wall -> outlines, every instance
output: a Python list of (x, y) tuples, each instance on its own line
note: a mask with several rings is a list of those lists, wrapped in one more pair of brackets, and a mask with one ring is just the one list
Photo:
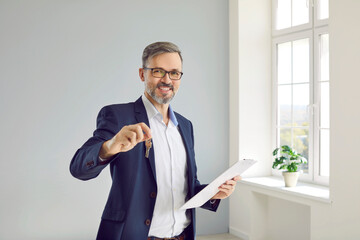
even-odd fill
[[(272, 145), (271, 140), (271, 35), (271, 0), (229, 0), (230, 34), (230, 147), (229, 151), (230, 155), (230, 165), (239, 159), (248, 158), (253, 158), (259, 162), (246, 172), (242, 177), (262, 176), (271, 174), (271, 161), (270, 163)], [(239, 236), (245, 236), (250, 230), (250, 204), (252, 201), (252, 197), (243, 193), (241, 183), (230, 199), (230, 232)]]
[[(301, 228), (310, 235), (302, 239), (321, 240), (325, 239), (334, 240), (342, 239), (351, 240), (360, 239), (360, 191), (360, 176), (358, 172), (360, 165), (359, 157), (356, 150), (360, 144), (359, 136), (360, 130), (358, 122), (360, 118), (360, 113), (358, 105), (360, 98), (358, 91), (360, 87), (358, 68), (360, 60), (360, 32), (359, 28), (354, 27), (360, 20), (358, 12), (360, 8), (360, 2), (355, 0), (348, 0), (342, 1), (330, 0), (330, 19), (329, 23), (330, 43), (330, 70), (331, 132), (330, 152), (331, 156), (330, 196), (332, 204), (316, 202), (309, 203), (310, 209), (301, 205), (302, 198), (296, 199), (297, 204), (286, 204), (286, 208), (276, 198), (256, 197), (252, 194), (252, 189), (247, 186), (240, 184), (230, 202), (230, 231), (246, 239), (272, 239), (275, 234), (278, 240), (289, 238), (295, 228)], [(264, 236), (256, 236), (256, 229), (270, 228), (272, 222), (277, 220), (277, 215), (286, 216), (286, 211), (301, 212), (301, 208), (305, 211), (299, 217), (303, 224), (294, 225), (275, 232), (269, 230), (270, 235)], [(262, 16), (263, 12), (262, 8), (254, 8), (250, 1), (236, 1), (243, 7), (238, 15), (251, 10), (253, 15)], [(259, 211), (267, 214), (266, 222), (259, 222), (258, 224), (254, 221)], [(253, 24), (247, 20), (240, 19), (239, 25)], [(255, 66), (249, 68), (248, 73), (256, 69), (261, 72), (262, 68)], [(259, 209), (251, 209), (255, 200)], [(261, 118), (262, 114), (254, 113), (254, 117)], [(295, 218), (289, 215), (288, 221)], [(240, 100), (240, 113), (242, 106)], [(240, 130), (240, 136), (244, 135)], [(244, 147), (240, 144), (240, 150)], [(263, 105), (268, 103), (264, 100)], [(241, 48), (241, 41), (238, 47)], [(245, 90), (240, 90), (240, 94)], [(253, 147), (258, 146), (253, 143)]]
[[(138, 77), (142, 51), (147, 44), (156, 41), (172, 41), (179, 45), (183, 52), (184, 62), (184, 75), (181, 88), (173, 104), (174, 109), (193, 121), (195, 129), (196, 149), (199, 179), (206, 184), (228, 166), (229, 119), (228, 100), (228, 2), (220, 0), (178, 1), (143, 0), (125, 1), (105, 0), (51, 1), (1, 0), (0, 5), (0, 100), (1, 123), (0, 127), (2, 166), (0, 172), (0, 239), (94, 239), (111, 182), (108, 168), (97, 179), (85, 182), (72, 178), (68, 170), (70, 160), (77, 149), (92, 135), (97, 114), (102, 106), (114, 103), (134, 101), (143, 93), (143, 86)], [(217, 214), (198, 210), (198, 234), (219, 233), (228, 231), (228, 200), (221, 204)]]
[(355, 0), (348, 0), (342, 1), (330, 0), (330, 20), (329, 24), (330, 42), (330, 75), (331, 79), (330, 88), (330, 100), (331, 106), (330, 110), (331, 122), (331, 156), (331, 176), (330, 180), (331, 196), (334, 202), (333, 206), (331, 228), (331, 239), (360, 239), (360, 230), (358, 226), (360, 225), (360, 192), (355, 189), (360, 189), (360, 177), (358, 170), (360, 167), (360, 158), (356, 151), (360, 144), (359, 133), (360, 135), (360, 127), (358, 123), (360, 118), (360, 114), (359, 107), (360, 97), (358, 89), (360, 89), (359, 74), (360, 50), (360, 29), (353, 26), (360, 21), (359, 11), (360, 7), (360, 2)]
[[(231, 163), (244, 158), (252, 158), (258, 161), (256, 165), (247, 171), (245, 177), (270, 174), (270, 170), (266, 170), (269, 165), (268, 159), (271, 148), (271, 93), (269, 90), (271, 87), (271, 39), (270, 35), (271, 21), (271, 16), (268, 10), (270, 6), (269, 1), (261, 0), (254, 1), (230, 1), (230, 30), (231, 38), (230, 47), (231, 67), (230, 71), (231, 75), (230, 84), (230, 109), (231, 117), (230, 134), (231, 140), (237, 140), (239, 144), (235, 147), (233, 142), (230, 149)], [(237, 43), (233, 40), (237, 38)], [(233, 120), (237, 118), (238, 122)]]

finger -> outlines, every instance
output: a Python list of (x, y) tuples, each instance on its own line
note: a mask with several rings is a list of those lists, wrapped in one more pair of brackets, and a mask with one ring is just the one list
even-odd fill
[(231, 180), (238, 181), (239, 181), (243, 178), (239, 175), (238, 175), (236, 176)]
[(237, 182), (233, 180), (228, 180), (228, 182), (227, 180), (225, 184), (235, 186)]
[(129, 140), (128, 135), (127, 137), (128, 131), (126, 130), (122, 130), (121, 135), (120, 133), (118, 140), (119, 138), (118, 142), (119, 140), (120, 144), (127, 147), (130, 146), (131, 142)]
[(128, 140), (126, 143), (122, 143), (121, 146), (121, 150), (124, 150), (122, 151), (127, 150), (130, 148), (131, 144)]
[(131, 145), (131, 143), (124, 135), (121, 139), (121, 149), (123, 150), (127, 150)]
[(132, 125), (128, 128), (132, 131), (135, 132), (136, 136), (136, 141), (137, 143), (142, 141), (144, 137), (144, 135), (141, 127), (139, 126), (141, 125), (136, 124), (134, 125)]
[(230, 195), (232, 191), (231, 191), (228, 189), (223, 188), (219, 188), (219, 191), (222, 192), (227, 196), (229, 196)]
[(137, 144), (136, 137), (136, 133), (133, 131), (126, 131), (125, 134), (125, 136), (130, 143), (130, 144), (134, 146), (135, 145)]
[(141, 122), (142, 123), (138, 123), (138, 124), (141, 128), (144, 133), (144, 137), (142, 141), (144, 141), (150, 139), (152, 137), (151, 132), (151, 130), (145, 123)]
[(221, 188), (231, 190), (234, 188), (232, 185), (230, 185), (224, 184), (219, 187)]

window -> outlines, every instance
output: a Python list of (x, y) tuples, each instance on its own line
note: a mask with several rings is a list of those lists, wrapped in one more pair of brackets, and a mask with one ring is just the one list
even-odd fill
[(328, 7), (328, 0), (273, 0), (273, 24), (272, 28), (273, 54), (273, 92), (274, 100), (273, 111), (275, 115), (274, 132), (276, 136), (274, 140), (276, 147), (283, 145), (289, 145), (308, 159), (308, 163), (302, 167), (303, 172), (302, 179), (322, 184), (328, 184), (329, 170), (329, 143), (330, 138), (329, 103), (329, 86), (330, 82), (329, 71), (329, 58)]

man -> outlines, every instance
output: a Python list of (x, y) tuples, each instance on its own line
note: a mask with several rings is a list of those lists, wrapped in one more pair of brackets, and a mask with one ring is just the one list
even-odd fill
[[(181, 206), (189, 199), (206, 186), (200, 184), (197, 179), (194, 149), (193, 128), (191, 122), (179, 114), (173, 111), (169, 104), (179, 89), (182, 75), (182, 58), (181, 53), (177, 46), (168, 42), (155, 42), (144, 49), (142, 60), (144, 66), (138, 70), (140, 78), (145, 84), (145, 92), (136, 102), (106, 106), (99, 113), (97, 120), (97, 128), (92, 136), (75, 154), (70, 165), (70, 170), (73, 176), (82, 180), (94, 179), (109, 164), (113, 182), (98, 231), (97, 239), (102, 240), (109, 239), (126, 240), (167, 239), (182, 239), (191, 240), (195, 238), (195, 210), (180, 210)], [(241, 176), (237, 176), (219, 187), (219, 192), (208, 202), (201, 207), (216, 211), (220, 200), (229, 196), (234, 190), (236, 182)]]

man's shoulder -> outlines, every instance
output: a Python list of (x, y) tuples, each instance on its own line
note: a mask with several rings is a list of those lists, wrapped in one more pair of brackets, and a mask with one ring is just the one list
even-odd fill
[(108, 110), (112, 111), (125, 110), (129, 109), (129, 110), (134, 108), (134, 106), (135, 102), (130, 102), (128, 103), (123, 103), (113, 104), (105, 105), (103, 108), (102, 106), (101, 112), (102, 110), (106, 111)]
[(105, 106), (101, 108), (98, 114), (98, 119), (99, 117), (108, 118), (114, 118), (118, 119), (119, 118), (123, 119), (123, 118), (127, 119), (130, 118), (135, 115), (135, 102), (130, 102), (128, 103), (110, 104)]
[(135, 105), (138, 104), (136, 105), (142, 104), (141, 97), (140, 98), (133, 102), (123, 103), (112, 104), (106, 105), (105, 106), (101, 108), (100, 112), (114, 112), (112, 111), (119, 112), (133, 112), (134, 110)]

